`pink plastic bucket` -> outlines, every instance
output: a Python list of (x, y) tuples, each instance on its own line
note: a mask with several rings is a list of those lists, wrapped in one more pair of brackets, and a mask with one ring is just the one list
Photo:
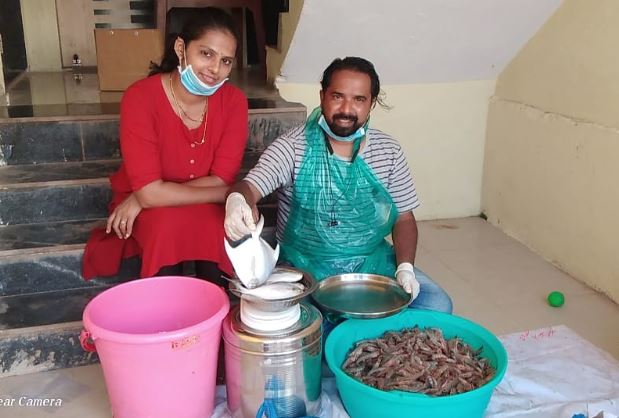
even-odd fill
[(214, 404), (217, 364), (222, 322), (229, 310), (229, 300), (223, 289), (206, 281), (185, 277), (157, 277), (137, 280), (116, 286), (98, 295), (86, 306), (83, 316), (84, 329), (81, 338), (83, 348), (98, 353), (103, 371), (114, 418), (206, 418), (212, 415)]

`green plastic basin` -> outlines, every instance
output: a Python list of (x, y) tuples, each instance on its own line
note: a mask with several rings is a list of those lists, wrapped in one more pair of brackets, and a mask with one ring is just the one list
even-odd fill
[[(355, 319), (346, 321), (337, 326), (328, 336), (325, 349), (326, 360), (336, 379), (336, 384), (343, 403), (351, 418), (391, 418), (406, 417), (459, 418), (481, 418), (486, 410), (494, 388), (503, 379), (507, 366), (507, 354), (501, 342), (488, 330), (464, 318), (448, 314), (424, 310), (407, 309), (399, 314), (380, 319), (359, 320)], [(392, 330), (398, 331), (416, 325), (422, 328), (433, 327), (441, 329), (446, 338), (459, 337), (475, 349), (483, 347), (481, 356), (486, 358), (497, 371), (493, 379), (483, 386), (471, 391), (455, 395), (436, 397), (420, 394), (397, 391), (383, 391), (364, 384), (346, 374), (341, 368), (346, 356), (354, 343), (360, 340), (379, 337), (385, 332)]]

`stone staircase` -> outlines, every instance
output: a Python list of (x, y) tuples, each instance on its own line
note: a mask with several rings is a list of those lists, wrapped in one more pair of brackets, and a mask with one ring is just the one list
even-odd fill
[[(140, 265), (139, 258), (125, 260), (117, 277), (99, 278), (85, 282), (81, 276), (81, 257), (90, 229), (104, 223), (111, 194), (107, 177), (121, 164), (118, 143), (118, 114), (99, 114), (91, 115), (36, 117), (0, 119), (0, 377), (89, 364), (98, 360), (95, 354), (82, 351), (78, 336), (82, 328), (81, 317), (84, 307), (94, 296), (113, 285), (137, 277)], [(249, 138), (241, 175), (255, 163), (265, 146), (282, 133), (305, 120), (306, 110), (304, 106), (279, 100), (250, 99)], [(261, 205), (272, 241), (276, 207), (274, 198), (267, 198)]]

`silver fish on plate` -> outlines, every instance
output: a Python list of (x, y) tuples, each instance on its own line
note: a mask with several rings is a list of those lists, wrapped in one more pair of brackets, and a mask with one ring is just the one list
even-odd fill
[(295, 283), (301, 281), (303, 277), (303, 273), (299, 271), (290, 268), (282, 267), (276, 267), (268, 278), (265, 283), (267, 284), (278, 283)]
[(279, 282), (280, 283), (265, 284), (258, 287), (249, 289), (242, 286), (237, 286), (237, 290), (244, 294), (250, 295), (256, 297), (266, 300), (275, 300), (291, 298), (300, 294), (305, 290), (305, 286), (301, 283)]

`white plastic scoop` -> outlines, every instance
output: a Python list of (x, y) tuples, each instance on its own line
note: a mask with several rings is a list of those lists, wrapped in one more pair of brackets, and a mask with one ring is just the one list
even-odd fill
[(234, 268), (236, 275), (244, 286), (250, 290), (261, 285), (266, 282), (274, 268), (279, 256), (279, 244), (274, 249), (263, 239), (260, 236), (264, 226), (264, 217), (261, 216), (254, 231), (249, 238), (234, 247), (224, 237), (224, 243), (226, 251)]

